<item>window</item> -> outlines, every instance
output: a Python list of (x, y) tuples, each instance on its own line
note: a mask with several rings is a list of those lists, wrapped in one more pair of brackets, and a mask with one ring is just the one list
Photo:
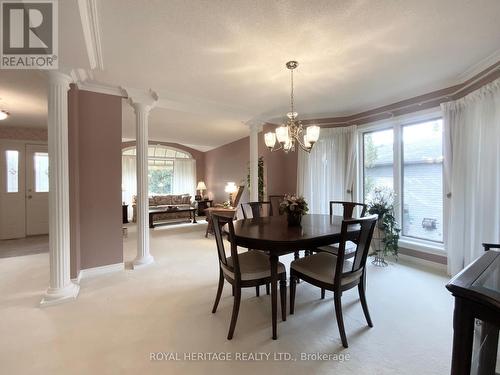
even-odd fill
[(363, 193), (365, 201), (367, 201), (375, 188), (387, 187), (393, 189), (394, 185), (393, 180), (393, 129), (384, 130), (368, 132), (363, 134), (363, 174), (364, 178)]
[(44, 152), (35, 152), (33, 158), (34, 156), (34, 164), (35, 186), (35, 192), (49, 192), (49, 160), (48, 153)]
[[(165, 146), (161, 145), (150, 145), (148, 148), (148, 168), (149, 190), (149, 195), (166, 195), (174, 193), (174, 173), (175, 165), (177, 165), (177, 178), (184, 178), (182, 168), (178, 168), (182, 162), (194, 161), (189, 153)], [(136, 160), (136, 148), (132, 147), (124, 150), (122, 153), (122, 168), (123, 176), (122, 180), (123, 202), (129, 202), (132, 196), (136, 194), (135, 178)], [(195, 175), (191, 177), (195, 179)]]
[(362, 196), (365, 202), (369, 200), (375, 188), (386, 187), (393, 189), (395, 193), (395, 200), (396, 215), (402, 229), (401, 233), (402, 239), (443, 243), (443, 237), (443, 140), (443, 126), (442, 119), (426, 117), (422, 121), (402, 122), (396, 119), (393, 124), (384, 123), (361, 132), (360, 141), (363, 157), (361, 161), (362, 185)]
[(440, 242), (443, 240), (443, 176), (442, 119), (403, 126), (402, 132), (402, 235), (404, 236)]
[(6, 169), (7, 193), (19, 193), (19, 151), (15, 150), (6, 150)]

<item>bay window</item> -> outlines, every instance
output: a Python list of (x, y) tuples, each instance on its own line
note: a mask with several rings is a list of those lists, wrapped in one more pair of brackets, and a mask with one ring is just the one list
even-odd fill
[(376, 188), (391, 188), (395, 194), (395, 214), (398, 219), (401, 229), (401, 240), (423, 244), (427, 243), (431, 247), (442, 248), (444, 219), (443, 210), (443, 121), (435, 115), (417, 118), (396, 119), (360, 128), (359, 146), (362, 156), (360, 160), (360, 198), (367, 203)]

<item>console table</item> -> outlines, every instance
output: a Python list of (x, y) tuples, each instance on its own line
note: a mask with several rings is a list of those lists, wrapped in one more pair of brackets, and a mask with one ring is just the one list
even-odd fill
[(495, 374), (498, 346), (500, 322), (500, 252), (490, 250), (453, 278), (445, 287), (455, 296), (455, 305), (453, 321), (454, 336), (451, 375), (476, 374), (480, 375)]
[(213, 200), (208, 200), (208, 199), (206, 200), (201, 200), (197, 201), (198, 206), (198, 210), (197, 215), (200, 216), (205, 216), (205, 210), (208, 208), (213, 206)]

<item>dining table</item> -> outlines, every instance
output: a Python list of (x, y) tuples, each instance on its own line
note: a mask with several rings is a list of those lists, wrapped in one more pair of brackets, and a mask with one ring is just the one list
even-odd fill
[[(324, 214), (307, 214), (302, 217), (301, 226), (289, 226), (285, 215), (243, 219), (234, 221), (234, 240), (237, 246), (244, 247), (249, 249), (265, 251), (269, 255), (271, 274), (272, 327), (272, 338), (277, 340), (277, 294), (278, 272), (278, 257), (301, 250), (313, 251), (319, 247), (340, 242), (342, 221), (343, 217)], [(356, 240), (359, 235), (360, 229), (357, 225), (348, 227), (346, 240)], [(282, 314), (285, 321), (287, 314)]]

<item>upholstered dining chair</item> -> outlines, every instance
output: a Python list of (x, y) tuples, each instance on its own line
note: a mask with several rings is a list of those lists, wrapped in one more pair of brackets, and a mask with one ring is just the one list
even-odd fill
[[(213, 214), (212, 218), (214, 225), (214, 231), (218, 253), (219, 263), (219, 282), (216, 297), (212, 311), (212, 314), (216, 312), (221, 296), (225, 280), (232, 285), (234, 298), (231, 322), (227, 339), (231, 340), (233, 336), (238, 316), (241, 297), (241, 288), (254, 287), (271, 283), (271, 272), (269, 258), (264, 252), (254, 250), (238, 253), (234, 238), (234, 232), (233, 219), (215, 214)], [(286, 273), (285, 266), (280, 262), (278, 265), (278, 277), (280, 281), (280, 294), (282, 318), (286, 320)], [(227, 225), (228, 238), (230, 245), (230, 256), (227, 257), (224, 245), (223, 230), (223, 225)]]
[[(337, 201), (329, 201), (329, 210), (330, 216), (334, 216), (334, 210), (336, 206), (340, 206), (342, 208), (343, 218), (346, 219), (350, 219), (354, 218), (354, 212), (356, 208), (362, 209), (361, 210), (359, 218), (365, 216), (367, 210), (367, 206), (362, 203), (353, 202)], [(326, 252), (336, 255), (338, 254), (339, 244), (335, 243), (327, 246), (320, 247), (316, 250)], [(353, 256), (356, 248), (356, 244), (351, 241), (347, 241), (345, 246), (346, 250), (346, 257), (348, 258)]]
[(282, 215), (281, 211), (280, 210), (280, 205), (283, 200), (284, 196), (284, 194), (280, 195), (268, 195), (268, 200), (271, 204), (272, 210), (273, 215), (270, 216), (277, 215)]
[(263, 201), (261, 202), (250, 202), (242, 203), (241, 206), (243, 216), (246, 220), (248, 217), (248, 213), (250, 212), (252, 218), (256, 218), (264, 216), (273, 216), (273, 208), (270, 201)]
[[(326, 252), (322, 252), (293, 261), (290, 267), (290, 314), (294, 314), (294, 309), (297, 279), (301, 279), (322, 289), (333, 291), (334, 295), (334, 304), (337, 322), (343, 346), (347, 348), (348, 344), (345, 331), (342, 312), (341, 297), (343, 292), (357, 286), (363, 311), (369, 327), (373, 327), (365, 295), (365, 284), (366, 262), (374, 229), (377, 221), (377, 214), (363, 218), (343, 220), (341, 228), (341, 239), (338, 254), (334, 255)], [(361, 228), (356, 239), (357, 246), (354, 255), (350, 260), (345, 258), (345, 248), (348, 236), (348, 229), (357, 225)]]

